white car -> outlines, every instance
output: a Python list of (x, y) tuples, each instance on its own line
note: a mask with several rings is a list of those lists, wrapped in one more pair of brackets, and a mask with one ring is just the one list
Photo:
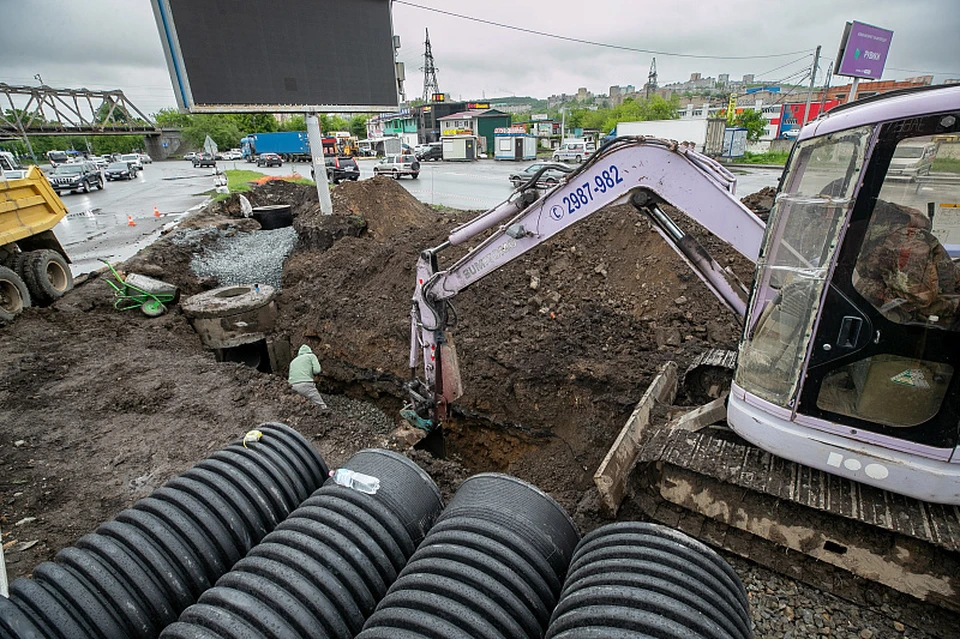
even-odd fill
[(139, 154), (140, 158), (142, 164), (152, 164), (153, 162), (152, 158), (149, 155), (145, 154)]
[(138, 171), (143, 171), (143, 164), (141, 160), (140, 154), (136, 153), (131, 153), (129, 154), (122, 154), (119, 159), (119, 161), (127, 162), (130, 166)]

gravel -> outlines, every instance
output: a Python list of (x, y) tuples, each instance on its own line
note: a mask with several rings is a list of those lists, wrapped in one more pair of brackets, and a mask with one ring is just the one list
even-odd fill
[[(906, 605), (890, 602), (869, 606), (849, 602), (735, 556), (725, 555), (725, 559), (732, 565), (740, 577), (748, 593), (756, 639), (803, 639), (811, 637), (828, 637), (842, 639), (931, 639), (954, 636), (953, 615), (945, 612), (939, 620), (929, 618), (931, 608), (922, 604)], [(878, 585), (878, 591), (887, 590)]]
[[(216, 277), (221, 286), (258, 283), (264, 283), (279, 289), (281, 285), (283, 261), (293, 249), (297, 239), (297, 234), (293, 226), (279, 229), (244, 232), (204, 229), (207, 233), (211, 231), (219, 235), (214, 243), (195, 256), (191, 262), (191, 269), (200, 277)], [(197, 237), (188, 235), (181, 237), (174, 237), (174, 243), (192, 243), (198, 241)]]

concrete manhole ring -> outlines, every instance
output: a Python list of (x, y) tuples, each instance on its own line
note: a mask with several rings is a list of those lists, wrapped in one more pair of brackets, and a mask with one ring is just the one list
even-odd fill
[(272, 302), (276, 293), (274, 287), (264, 284), (241, 284), (222, 287), (194, 295), (182, 301), (181, 306), (187, 316), (193, 318), (221, 317), (242, 313), (260, 308)]

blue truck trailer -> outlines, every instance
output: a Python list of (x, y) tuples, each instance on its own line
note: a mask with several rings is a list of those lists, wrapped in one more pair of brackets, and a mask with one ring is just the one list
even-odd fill
[(307, 132), (303, 131), (291, 131), (289, 132), (261, 133), (249, 134), (241, 139), (241, 149), (243, 157), (247, 162), (254, 162), (258, 154), (267, 153), (278, 153), (286, 162), (305, 161), (310, 161), (310, 149)]

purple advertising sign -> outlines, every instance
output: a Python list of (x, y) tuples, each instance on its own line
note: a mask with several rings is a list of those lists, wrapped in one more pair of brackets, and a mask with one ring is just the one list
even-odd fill
[(846, 26), (839, 56), (840, 62), (839, 69), (836, 74), (850, 77), (880, 79), (893, 35), (892, 31), (854, 21)]

